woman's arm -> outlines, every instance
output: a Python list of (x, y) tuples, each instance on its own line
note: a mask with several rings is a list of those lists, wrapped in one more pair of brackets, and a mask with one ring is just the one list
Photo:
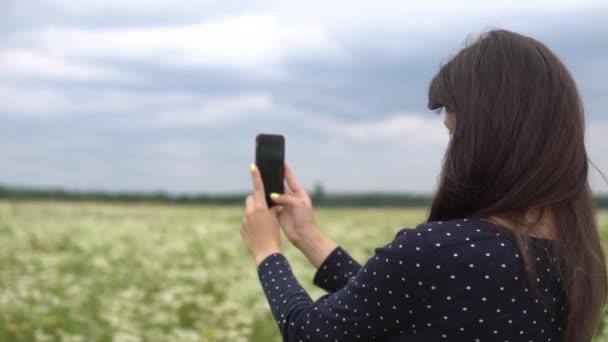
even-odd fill
[(311, 198), (299, 183), (289, 166), (285, 163), (284, 167), (286, 184), (284, 188), (285, 194), (272, 193), (270, 196), (275, 203), (282, 205), (284, 210), (277, 210), (279, 223), (289, 241), (303, 253), (317, 270), (313, 283), (329, 292), (333, 292), (345, 286), (348, 277), (356, 274), (362, 266), (319, 229), (314, 217)]
[(402, 235), (389, 244), (375, 249), (375, 253), (355, 276), (349, 279), (344, 287), (332, 293), (324, 295), (314, 302), (296, 279), (287, 260), (282, 253), (273, 253), (259, 265), (258, 272), (259, 278), (276, 322), (285, 341), (322, 341), (381, 340), (389, 335), (396, 334), (408, 327), (413, 326), (423, 310), (424, 296), (419, 294), (421, 281), (427, 282), (421, 269), (431, 269), (430, 249), (421, 231), (421, 235), (415, 234)]
[(307, 258), (317, 270), (323, 262), (338, 245), (326, 235), (317, 227), (311, 229), (309, 234), (295, 245)]
[(340, 246), (339, 246), (319, 229), (315, 228), (310, 236), (299, 243), (296, 246), (308, 259), (317, 270), (314, 276), (313, 283), (326, 291), (332, 293), (342, 288), (346, 285), (348, 278), (354, 276), (361, 269), (361, 265), (346, 251)]
[[(330, 293), (332, 293), (346, 286), (349, 278), (353, 278), (359, 272), (362, 267), (349, 253), (340, 246), (335, 243), (318, 229), (317, 237), (306, 240), (297, 246), (307, 257), (317, 270), (313, 278), (313, 284), (321, 288)], [(395, 239), (407, 232), (411, 228), (402, 228), (395, 234)]]

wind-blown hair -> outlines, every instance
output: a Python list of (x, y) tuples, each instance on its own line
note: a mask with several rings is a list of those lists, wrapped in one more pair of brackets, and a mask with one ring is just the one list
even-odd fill
[(538, 225), (525, 219), (525, 211), (537, 208), (542, 215), (546, 213), (554, 220), (555, 240), (549, 240), (553, 245), (551, 258), (555, 260), (565, 295), (565, 319), (562, 326), (563, 342), (589, 341), (599, 320), (606, 300), (607, 283), (605, 259), (600, 240), (595, 206), (588, 180), (588, 159), (584, 138), (585, 128), (583, 107), (575, 82), (567, 69), (553, 52), (540, 42), (529, 37), (505, 30), (492, 30), (483, 34), (443, 65), (429, 85), (428, 108), (435, 110), (443, 108), (455, 115), (456, 121), (444, 158), (438, 186), (426, 221), (446, 220), (464, 217), (481, 218), (495, 216), (517, 223), (515, 238), (527, 269), (530, 285), (537, 290), (532, 279), (536, 279), (535, 258), (529, 235)]

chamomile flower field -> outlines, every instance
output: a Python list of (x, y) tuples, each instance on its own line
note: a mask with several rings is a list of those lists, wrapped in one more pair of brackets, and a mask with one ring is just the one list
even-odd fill
[[(181, 206), (136, 204), (132, 205), (64, 202), (0, 202), (0, 341), (193, 341), (280, 342), (280, 337), (257, 278), (255, 265), (241, 239), (239, 229), (245, 207)], [(315, 209), (317, 221), (326, 233), (363, 264), (373, 253), (373, 249), (390, 241), (401, 227), (414, 227), (423, 221), (427, 209), (364, 209), (356, 208), (334, 209)], [(315, 269), (283, 236), (284, 250), (300, 282), (314, 300), (325, 293), (311, 283)], [(604, 238), (608, 239), (608, 212), (603, 211), (599, 216)], [(601, 341), (603, 335), (599, 332), (596, 340)], [(606, 330), (603, 323), (598, 330)]]

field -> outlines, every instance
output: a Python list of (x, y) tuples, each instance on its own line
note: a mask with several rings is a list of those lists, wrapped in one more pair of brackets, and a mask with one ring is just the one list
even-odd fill
[[(34, 202), (0, 202), (0, 341), (237, 341), (272, 342), (281, 340), (257, 278), (255, 266), (240, 236), (239, 230), (244, 207), (217, 207)], [(424, 219), (425, 209), (315, 209), (317, 221), (325, 232), (362, 263), (373, 253), (374, 248), (390, 241), (400, 227), (414, 227)], [(299, 280), (314, 299), (324, 293), (312, 284), (314, 269), (299, 252), (283, 239), (285, 252)], [(604, 240), (608, 242), (608, 211), (599, 214)], [(603, 323), (598, 330), (608, 330)], [(598, 332), (597, 341), (604, 340)]]

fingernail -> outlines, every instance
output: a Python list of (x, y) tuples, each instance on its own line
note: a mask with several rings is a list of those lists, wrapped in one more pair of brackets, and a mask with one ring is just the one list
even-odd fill
[(279, 213), (283, 211), (284, 209), (284, 207), (283, 206), (279, 206), (277, 209), (277, 213), (278, 211)]
[(270, 196), (270, 198), (274, 200), (275, 199), (277, 199), (280, 195), (277, 193), (271, 193)]
[(252, 171), (253, 173), (256, 169), (256, 166), (253, 162), (250, 166), (251, 173)]

